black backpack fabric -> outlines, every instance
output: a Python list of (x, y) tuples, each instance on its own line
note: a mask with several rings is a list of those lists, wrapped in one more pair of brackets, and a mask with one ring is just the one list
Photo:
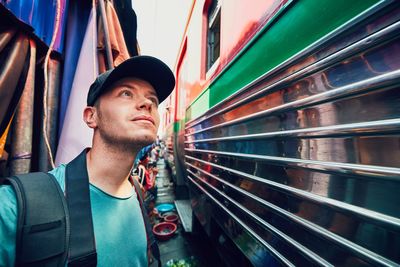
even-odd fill
[(13, 188), (15, 192), (17, 201), (18, 209), (16, 245), (16, 257), (15, 266), (64, 266), (67, 259), (69, 239), (70, 235), (69, 216), (66, 200), (60, 187), (55, 179), (51, 174), (45, 173), (30, 173), (7, 178), (5, 179), (4, 183), (10, 184)]
[[(55, 177), (48, 173), (39, 172), (14, 176), (4, 179), (3, 183), (11, 185), (15, 191), (18, 205), (18, 217), (16, 251), (16, 266), (64, 266), (67, 261), (69, 266), (97, 266), (97, 259), (90, 202), (89, 184), (86, 166), (86, 149), (66, 166), (65, 197)], [(141, 208), (146, 230), (148, 247), (161, 267), (159, 248), (152, 232), (152, 228), (143, 205), (143, 197), (139, 186), (136, 180), (132, 179)]]

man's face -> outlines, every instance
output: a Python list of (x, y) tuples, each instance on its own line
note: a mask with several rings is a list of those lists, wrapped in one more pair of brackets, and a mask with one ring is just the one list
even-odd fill
[(141, 146), (150, 144), (155, 141), (159, 125), (158, 98), (154, 88), (147, 82), (143, 80), (134, 78), (125, 78), (113, 84), (109, 90), (99, 97), (99, 101), (96, 105), (97, 115), (97, 125), (96, 129), (104, 141), (111, 144), (115, 144), (132, 146), (132, 144)]

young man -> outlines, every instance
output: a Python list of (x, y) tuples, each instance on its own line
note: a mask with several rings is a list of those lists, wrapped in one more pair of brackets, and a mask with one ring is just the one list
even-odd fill
[[(130, 171), (137, 153), (143, 147), (152, 143), (156, 140), (159, 123), (158, 104), (166, 98), (174, 88), (175, 80), (172, 72), (164, 63), (155, 58), (147, 56), (137, 56), (129, 59), (115, 68), (100, 75), (90, 87), (87, 99), (87, 106), (83, 112), (83, 118), (87, 125), (94, 130), (92, 148), (84, 150), (80, 156), (86, 164), (87, 173), (89, 181), (90, 200), (97, 255), (97, 266), (144, 266), (148, 265), (145, 227), (139, 203), (134, 189), (129, 180)], [(15, 262), (16, 242), (16, 225), (18, 213), (15, 194), (9, 186), (0, 186), (0, 266), (13, 266)], [(56, 179), (64, 192), (66, 185), (65, 178), (68, 165), (61, 165), (50, 172)]]

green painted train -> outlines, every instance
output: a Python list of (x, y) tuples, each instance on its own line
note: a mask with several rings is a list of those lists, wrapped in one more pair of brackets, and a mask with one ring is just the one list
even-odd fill
[(352, 0), (274, 0), (194, 0), (185, 30), (175, 70), (177, 81), (175, 91), (168, 100), (164, 116), (167, 148), (166, 158), (174, 176), (178, 198), (190, 200), (195, 225), (202, 228), (214, 243), (227, 266), (400, 266), (400, 1)]

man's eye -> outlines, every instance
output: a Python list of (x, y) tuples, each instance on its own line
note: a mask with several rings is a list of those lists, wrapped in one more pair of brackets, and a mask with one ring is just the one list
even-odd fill
[(158, 104), (158, 99), (154, 98), (150, 98), (150, 99), (153, 103), (153, 105), (154, 103), (157, 107), (159, 103)]
[(132, 93), (129, 91), (123, 91), (121, 94), (121, 96), (130, 96), (128, 97), (132, 96)]

